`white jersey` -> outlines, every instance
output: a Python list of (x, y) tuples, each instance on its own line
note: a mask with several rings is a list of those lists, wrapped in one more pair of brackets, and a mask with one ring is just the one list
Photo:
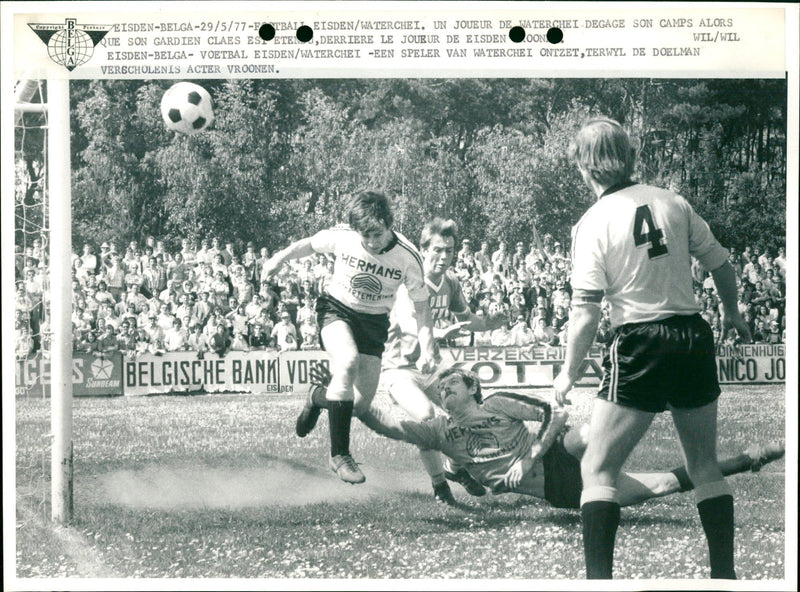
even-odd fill
[(706, 223), (683, 197), (666, 190), (641, 184), (629, 184), (614, 189), (600, 198), (584, 215), (573, 229), (572, 250), (573, 268), (571, 282), (573, 289), (597, 294), (602, 291), (610, 306), (611, 326), (615, 327), (628, 323), (656, 321), (675, 315), (690, 315), (701, 311), (694, 297), (690, 255), (694, 256), (709, 270), (714, 270), (728, 259), (728, 251), (718, 243)]
[[(419, 358), (420, 351), (415, 309), (407, 291), (401, 288), (398, 292), (397, 300), (390, 314), (390, 326), (383, 356), (383, 367), (387, 369), (393, 368), (412, 367)], [(434, 325), (440, 327), (449, 324), (452, 315), (460, 315), (470, 311), (463, 293), (460, 281), (451, 270), (447, 270), (436, 284), (426, 276), (425, 283)]]
[(333, 254), (335, 258), (333, 274), (326, 288), (328, 294), (355, 311), (368, 314), (388, 314), (394, 304), (399, 286), (405, 284), (411, 299), (416, 302), (424, 301), (428, 296), (424, 283), (421, 256), (415, 247), (400, 233), (393, 232), (393, 238), (385, 249), (376, 255), (371, 254), (363, 247), (361, 235), (344, 224), (316, 233), (312, 238), (312, 247), (316, 252)]

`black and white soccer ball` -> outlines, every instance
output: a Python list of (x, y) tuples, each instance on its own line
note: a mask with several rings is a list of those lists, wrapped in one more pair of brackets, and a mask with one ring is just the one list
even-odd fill
[(213, 103), (210, 95), (206, 89), (196, 84), (188, 82), (179, 82), (170, 87), (164, 94), (161, 101), (161, 112), (167, 128), (185, 134), (191, 135), (196, 134), (208, 128), (214, 121)]

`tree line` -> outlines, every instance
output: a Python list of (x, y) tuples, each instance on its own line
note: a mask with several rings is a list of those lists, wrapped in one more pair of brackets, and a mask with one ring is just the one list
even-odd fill
[[(150, 234), (165, 239), (216, 237), (243, 243), (250, 240), (273, 251), (290, 241), (340, 221), (347, 194), (362, 188), (378, 188), (394, 196), (397, 228), (414, 240), (425, 222), (435, 215), (456, 218), (463, 234), (477, 240), (532, 241), (532, 227), (568, 243), (570, 229), (593, 199), (566, 155), (570, 139), (588, 117), (603, 114), (621, 121), (638, 142), (639, 158), (635, 180), (671, 188), (687, 197), (725, 245), (740, 248), (757, 242), (772, 248), (786, 244), (786, 80), (744, 79), (328, 79), (322, 80), (198, 80), (214, 98), (216, 119), (214, 127), (191, 138), (166, 130), (159, 111), (160, 98), (172, 80), (73, 81), (71, 89), (73, 194), (73, 237), (74, 243), (139, 240)], [(36, 171), (31, 154), (18, 139), (19, 168)], [(35, 142), (35, 132), (28, 131), (26, 142)]]

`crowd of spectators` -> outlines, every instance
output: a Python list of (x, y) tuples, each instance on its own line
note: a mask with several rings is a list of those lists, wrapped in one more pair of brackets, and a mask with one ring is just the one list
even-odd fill
[[(184, 238), (179, 247), (170, 250), (163, 241), (150, 237), (141, 245), (133, 241), (121, 248), (114, 242), (103, 243), (97, 252), (91, 243), (72, 255), (73, 349), (80, 352), (164, 353), (177, 351), (214, 352), (223, 356), (229, 351), (320, 349), (315, 311), (315, 300), (331, 276), (334, 262), (322, 254), (288, 263), (271, 283), (262, 281), (261, 272), (269, 252), (248, 242), (242, 251), (216, 238), (199, 242)], [(474, 251), (470, 239), (463, 239), (454, 262), (454, 273), (460, 278), (469, 305), (479, 316), (504, 312), (509, 322), (492, 332), (459, 335), (448, 339), (449, 346), (558, 346), (566, 343), (571, 294), (569, 257), (563, 245), (548, 235), (527, 247), (520, 241), (511, 252), (503, 241), (492, 251), (487, 241)], [(738, 275), (740, 308), (751, 327), (755, 343), (782, 343), (785, 339), (785, 249), (773, 254), (755, 245), (739, 253), (731, 250), (731, 261)], [(46, 255), (39, 240), (30, 247), (16, 251), (16, 357), (26, 358), (46, 346), (48, 331), (46, 320)], [(727, 339), (719, 321), (721, 307), (711, 276), (697, 264), (693, 266), (696, 298), (719, 343)], [(597, 341), (605, 344), (611, 333), (605, 306)]]

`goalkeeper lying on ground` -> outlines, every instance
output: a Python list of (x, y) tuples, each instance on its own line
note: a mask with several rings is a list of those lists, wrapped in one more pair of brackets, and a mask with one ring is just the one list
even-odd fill
[[(545, 499), (554, 507), (579, 509), (581, 490), (580, 458), (585, 448), (587, 429), (567, 426), (567, 412), (537, 395), (498, 391), (483, 399), (479, 379), (473, 372), (451, 367), (440, 375), (439, 382), (442, 406), (448, 413), (423, 422), (397, 419), (373, 405), (362, 420), (369, 428), (387, 437), (444, 453), (452, 462), (495, 493), (515, 492)], [(668, 472), (622, 473), (617, 486), (621, 506), (637, 504), (649, 499), (691, 490), (693, 486), (683, 466)], [(753, 446), (740, 456), (719, 461), (720, 468), (725, 475), (758, 470), (765, 464), (784, 456), (784, 446), (774, 443)], [(448, 471), (448, 477), (456, 480), (458, 470)]]

